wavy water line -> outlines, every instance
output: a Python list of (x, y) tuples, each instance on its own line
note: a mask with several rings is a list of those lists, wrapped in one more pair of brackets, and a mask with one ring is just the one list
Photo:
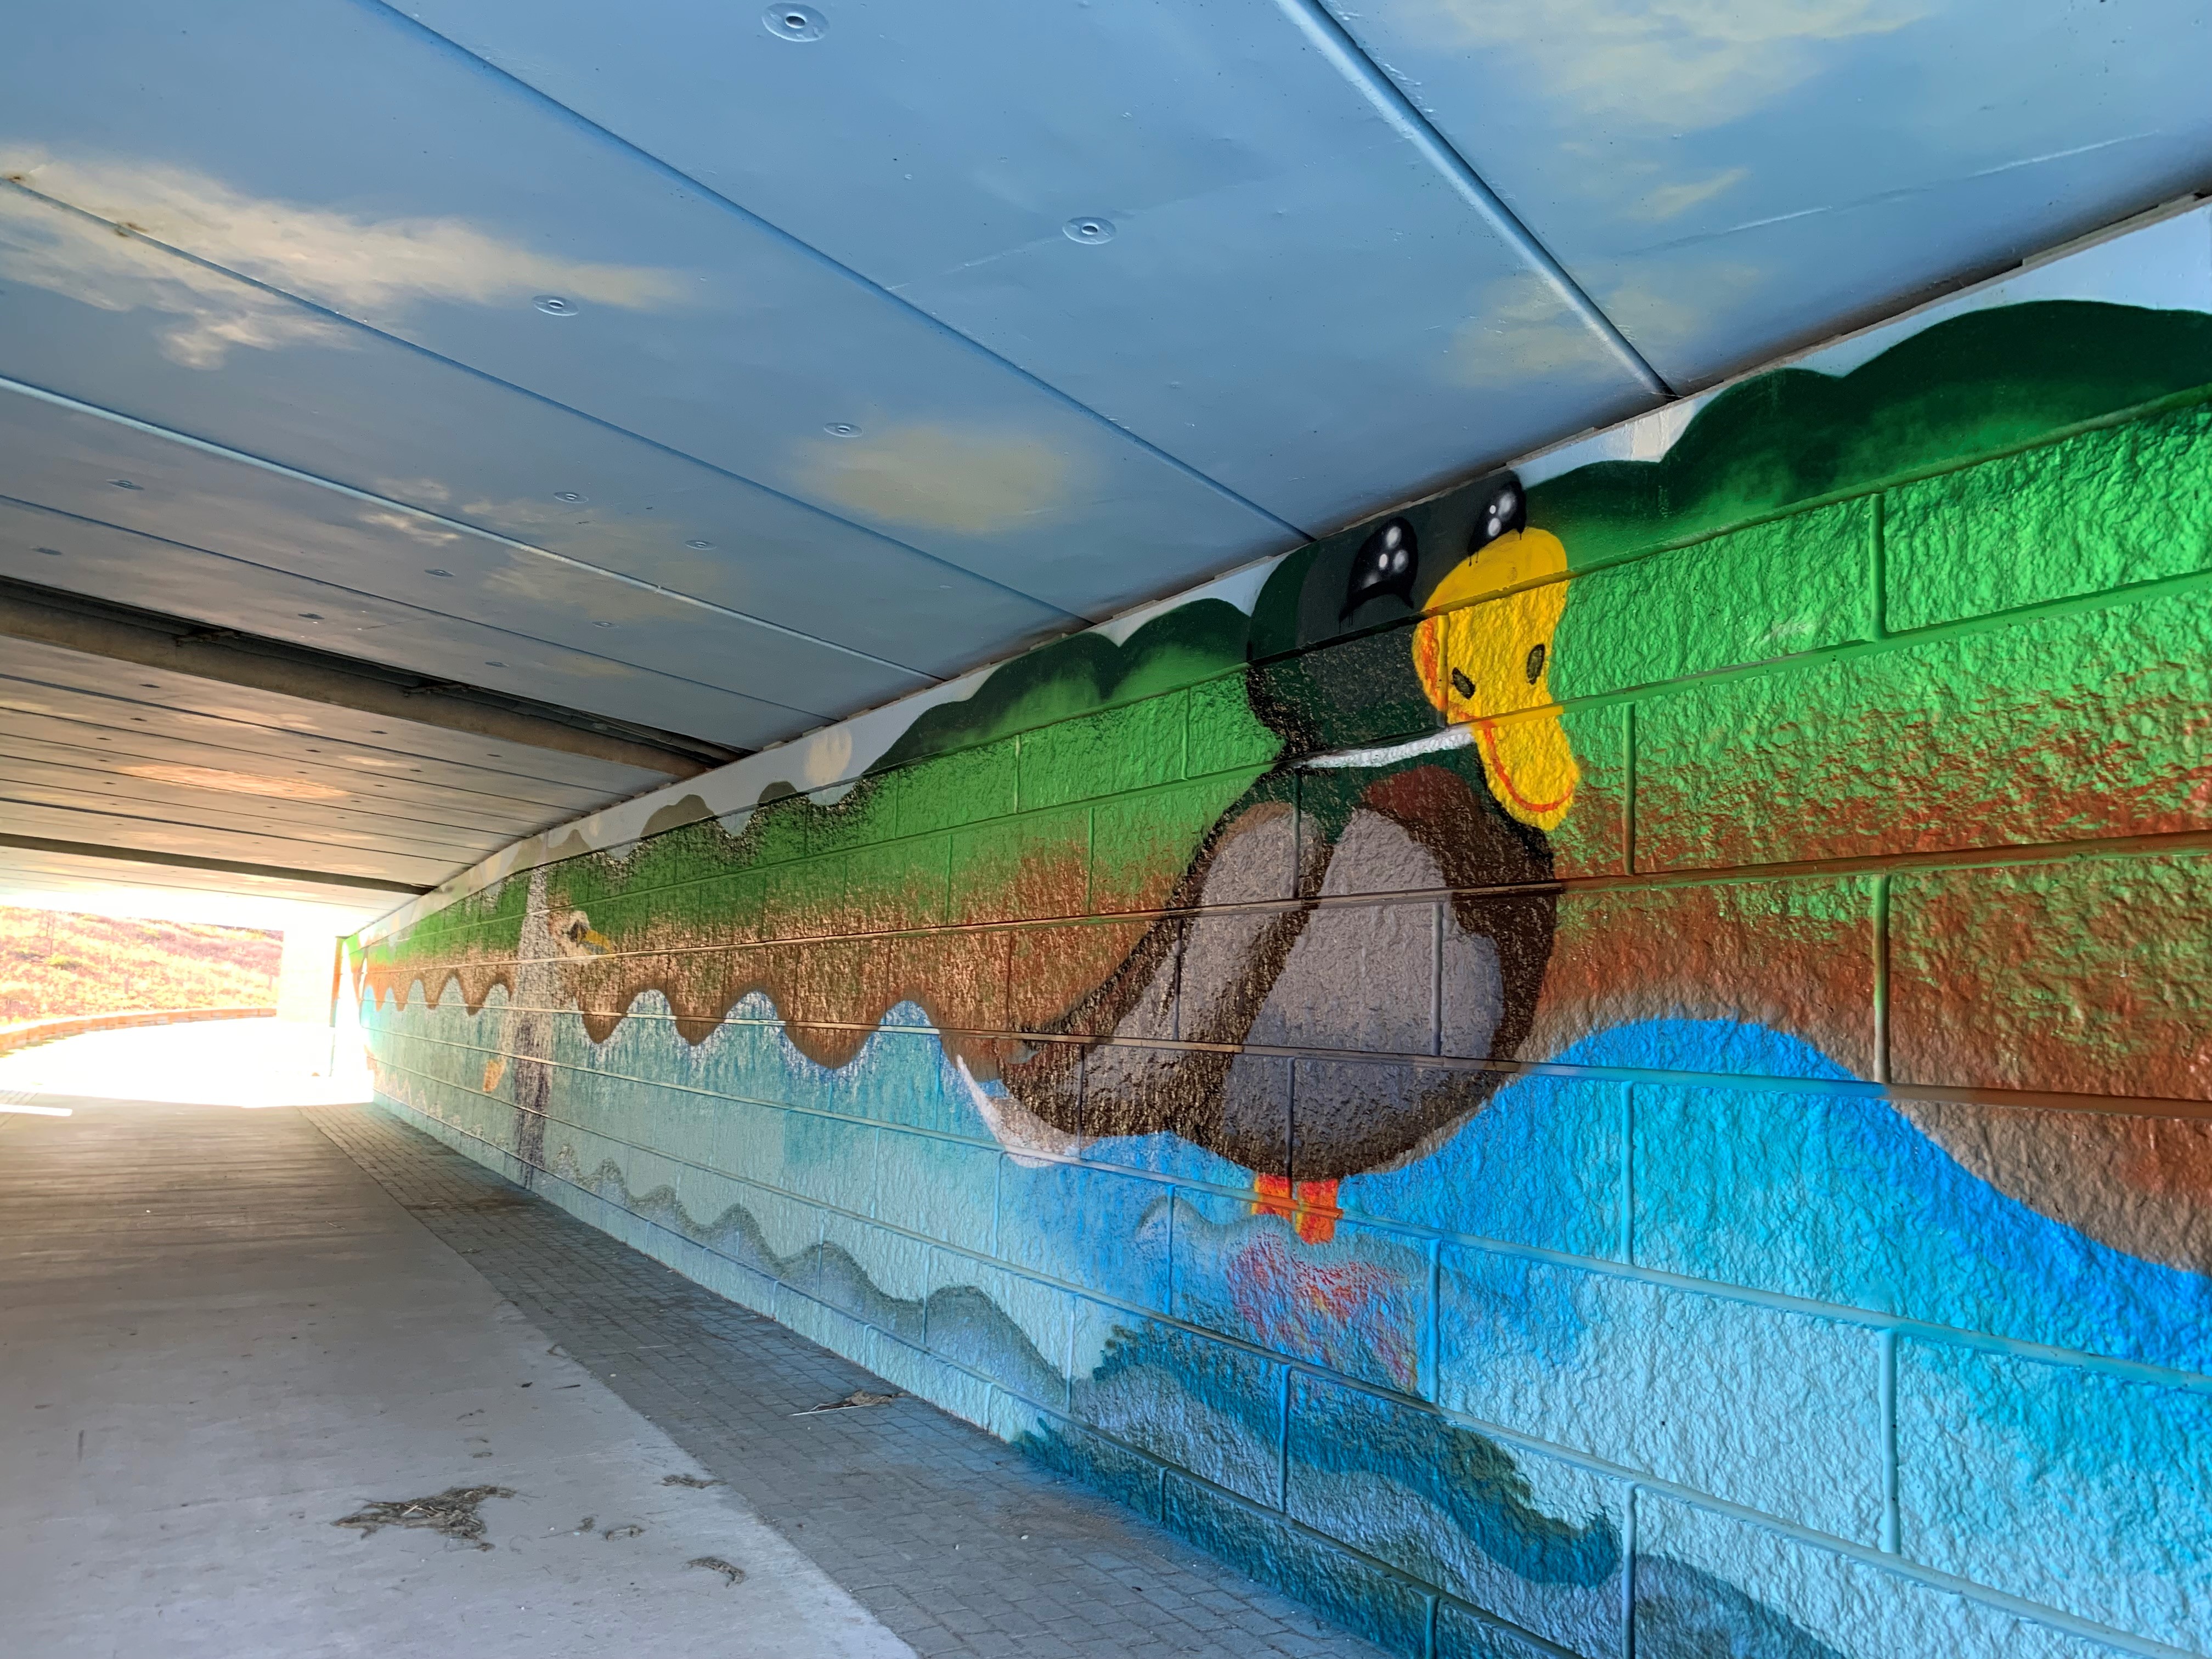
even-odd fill
[[(2212, 1351), (2212, 1280), (2100, 1243), (2046, 1215), (1964, 1167), (1887, 1102), (1824, 1094), (1834, 1067), (1802, 1043), (1767, 1032), (1779, 1081), (1756, 1092), (1800, 1096), (1806, 1110), (1820, 1100), (1854, 1151), (1838, 1170), (1854, 1183), (1836, 1194), (1835, 1225), (1864, 1213), (1902, 1285), (1920, 1286), (1901, 1306), (1887, 1295), (1869, 1301), (1844, 1260), (1823, 1257), (1793, 1268), (1806, 1282), (1765, 1277), (1730, 1294), (1781, 1309), (1867, 1322), (1913, 1334), (1973, 1345), (2203, 1390)], [(1349, 1182), (1338, 1196), (1346, 1214), (1420, 1236), (1439, 1231), (1480, 1246), (1692, 1290), (1740, 1279), (1726, 1265), (1730, 1245), (1717, 1241), (1719, 1260), (1677, 1262), (1669, 1272), (1642, 1272), (1589, 1255), (1587, 1247), (1525, 1249), (1514, 1243), (1531, 1219), (1506, 1213), (1430, 1213), (1454, 1193), (1470, 1194), (1492, 1209), (1508, 1200), (1472, 1167), (1453, 1173), (1467, 1159), (1507, 1155), (1517, 1164), (1547, 1156), (1540, 1148), (1480, 1150), (1502, 1133), (1515, 1146), (1572, 1102), (1543, 1103), (1574, 1079), (1529, 1078), (1419, 1164)], [(1629, 1058), (1653, 1033), (1629, 1027), (1578, 1046), (1577, 1054), (1598, 1060)], [(1176, 1183), (1234, 1200), (1244, 1190), (1196, 1169), (1171, 1171)], [(1746, 1197), (1773, 1201), (1771, 1173), (1746, 1169)], [(781, 1064), (816, 1076), (815, 1062), (782, 1044)], [(1040, 1147), (1023, 1161), (1040, 1167), (1067, 1160)], [(748, 1094), (760, 1106), (807, 1111), (775, 1098)], [(1701, 1079), (1669, 1079), (1684, 1091), (1712, 1087)], [(885, 1026), (878, 1036), (914, 1035), (922, 1028)], [(1750, 1222), (1724, 1216), (1723, 1238)], [(713, 1098), (726, 1091), (664, 1084)], [(1947, 1266), (1923, 1260), (1932, 1249)]]

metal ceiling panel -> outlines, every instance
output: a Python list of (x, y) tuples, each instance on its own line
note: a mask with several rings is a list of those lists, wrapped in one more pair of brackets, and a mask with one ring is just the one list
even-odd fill
[(443, 838), (433, 830), (327, 804), (319, 806), (204, 790), (125, 775), (110, 775), (0, 754), (0, 795), (13, 800), (78, 810), (161, 812), (206, 827), (254, 833), (271, 831), (330, 845), (446, 862), (449, 866), (471, 863), (499, 848), (501, 838), (489, 834), (461, 841)]
[(561, 820), (559, 811), (540, 804), (511, 801), (432, 781), (428, 775), (409, 772), (378, 778), (288, 756), (227, 747), (164, 729), (160, 716), (149, 716), (145, 724), (104, 729), (89, 722), (71, 721), (56, 711), (0, 708), (0, 751), (91, 766), (106, 757), (113, 768), (172, 772), (186, 768), (284, 779), (330, 789), (349, 807), (382, 811), (404, 819), (470, 837), (516, 836)]
[(785, 632), (758, 627), (510, 542), (280, 471), (38, 397), (0, 392), (0, 495), (369, 594), (727, 691), (772, 686), (779, 695), (761, 699), (821, 718), (841, 702), (861, 707), (931, 684), (930, 677)]
[[(455, 796), (457, 805), (472, 804), (498, 813), (592, 806), (632, 792), (601, 790), (565, 781), (526, 777), (481, 765), (321, 738), (308, 733), (210, 716), (163, 702), (166, 693), (135, 684), (131, 665), (118, 665), (116, 678), (106, 691), (84, 690), (33, 678), (0, 677), (0, 711), (15, 710), (73, 721), (121, 739), (155, 732), (207, 748), (264, 754), (322, 775), (404, 787), (417, 780), (425, 789)], [(54, 733), (55, 740), (74, 744), (92, 741), (82, 733)]]
[(1835, 0), (1654, 6), (1638, 0), (1553, 0), (1539, 6), (1466, 0), (1332, 0), (1345, 25), (1651, 361), (1678, 388), (1696, 386), (1890, 309), (1915, 294), (2001, 268), (2071, 236), (2212, 182), (2212, 14), (2195, 0), (2084, 5), (2066, 0)]
[(774, 741), (814, 720), (792, 710), (489, 626), (397, 603), (356, 589), (0, 498), (0, 574), (404, 668), (751, 748)]
[(429, 887), (453, 872), (453, 862), (349, 848), (318, 840), (270, 832), (248, 833), (210, 827), (163, 813), (158, 807), (108, 811), (83, 811), (15, 799), (0, 788), (0, 803), (9, 833), (65, 842), (256, 864), (285, 869), (365, 877)]
[[(1282, 526), (882, 293), (679, 179), (389, 10), (326, 0), (256, 0), (189, 18), (150, 0), (110, 0), (29, 15), (11, 40), (7, 125), (31, 186), (184, 251), (874, 528), (1067, 611), (1100, 615), (1188, 576), (1284, 544)], [(541, 295), (566, 301), (557, 316), (532, 303)]]
[(603, 5), (593, 0), (414, 0), (408, 10), (471, 50), (830, 255), (1280, 516), (1316, 532), (1455, 475), (1641, 408), (1654, 395), (1295, 19), (1273, 0), (1077, 6), (981, 0), (951, 11), (890, 0), (838, 0), (814, 40), (781, 39), (752, 6)]
[[(761, 618), (764, 622), (943, 677), (1074, 622), (1068, 614), (845, 521), (394, 340), (111, 230), (0, 185), (0, 372), (17, 380)], [(128, 284), (104, 266), (121, 256), (131, 267)], [(854, 605), (855, 591), (878, 602)]]
[[(39, 739), (68, 749), (113, 751), (137, 760), (247, 769), (280, 766), (289, 774), (345, 790), (362, 802), (384, 799), (405, 804), (413, 814), (461, 826), (492, 830), (558, 820), (562, 805), (498, 793), (499, 780), (428, 759), (380, 773), (362, 769), (341, 751), (319, 755), (298, 742), (256, 742), (254, 729), (206, 720), (180, 711), (105, 701), (78, 693), (0, 680), (0, 734), (12, 745)], [(584, 796), (586, 809), (607, 798)], [(137, 707), (143, 714), (119, 712)]]
[(374, 777), (436, 760), (462, 769), (452, 775), (479, 778), (495, 793), (552, 783), (563, 799), (623, 798), (667, 782), (666, 773), (477, 734), (143, 665), (33, 641), (9, 639), (4, 674), (0, 674), (0, 702), (11, 681), (26, 681), (118, 699), (118, 704), (152, 705), (234, 723), (240, 728), (233, 741), (279, 752), (316, 755)]
[(312, 823), (323, 812), (362, 815), (389, 826), (393, 835), (434, 847), (478, 845), (495, 848), (513, 834), (508, 825), (521, 815), (511, 812), (500, 823), (493, 814), (422, 797), (428, 790), (378, 790), (372, 781), (321, 774), (267, 755), (201, 746), (188, 748), (159, 738), (136, 742), (76, 731), (63, 721), (46, 720), (33, 735), (16, 729), (25, 723), (0, 711), (0, 767), (22, 781), (37, 775), (58, 787), (106, 789), (109, 778), (117, 788), (157, 790), (230, 783), (231, 779), (262, 779), (296, 786), (297, 799), (276, 799), (268, 791), (244, 792), (234, 787), (214, 789), (236, 806), (242, 793), (254, 793), (256, 811), (265, 800), (273, 822)]

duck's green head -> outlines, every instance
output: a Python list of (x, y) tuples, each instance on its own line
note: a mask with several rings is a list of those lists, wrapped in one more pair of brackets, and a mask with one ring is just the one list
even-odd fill
[(1463, 732), (1480, 755), (1485, 782), (1500, 809), (1522, 824), (1547, 833), (1570, 811), (1580, 773), (1549, 688), (1554, 635), (1568, 597), (1567, 554), (1556, 535), (1527, 526), (1524, 492), (1514, 474), (1502, 473), (1303, 550), (1278, 567), (1253, 613), (1254, 703), (1298, 755), (1373, 754), (1378, 764), (1443, 728)]

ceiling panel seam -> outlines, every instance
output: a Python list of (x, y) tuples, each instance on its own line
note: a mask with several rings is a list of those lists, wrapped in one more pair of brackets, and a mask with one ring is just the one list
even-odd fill
[[(50, 787), (76, 787), (59, 778), (64, 773), (112, 778), (131, 777), (167, 787), (226, 796), (227, 799), (209, 804), (227, 810), (246, 805), (256, 811), (299, 810), (361, 813), (421, 826), (441, 828), (475, 836), (500, 833), (486, 826), (455, 823), (448, 818), (426, 817), (397, 808), (410, 804), (388, 795), (372, 795), (353, 789), (344, 791), (339, 800), (278, 794), (265, 806), (255, 800), (241, 801), (242, 791), (214, 783), (195, 781), (193, 777), (156, 776), (143, 769), (171, 765), (158, 757), (131, 750), (111, 750), (0, 732), (0, 771), (37, 768), (56, 780)], [(210, 750), (210, 755), (244, 753), (269, 769), (272, 757), (250, 755), (250, 751)], [(303, 767), (276, 780), (289, 784), (303, 775), (314, 781)], [(59, 750), (60, 754), (24, 754), (19, 750), (40, 745)], [(436, 812), (436, 806), (415, 803), (421, 811)], [(198, 770), (212, 775), (227, 769), (208, 766)], [(232, 772), (233, 778), (252, 775)]]
[[(663, 680), (693, 685), (725, 696), (740, 696), (766, 707), (783, 709), (793, 714), (818, 720), (828, 717), (823, 711), (799, 708), (748, 692), (713, 685), (664, 669), (629, 663), (577, 647), (524, 633), (483, 619), (434, 611), (400, 599), (271, 566), (217, 550), (156, 536), (151, 532), (1, 494), (0, 505), (12, 506), (137, 539), (171, 547), (306, 583), (332, 592), (421, 615), (459, 623), (504, 637), (650, 674)], [(0, 390), (13, 389), (49, 397), (54, 396), (0, 379)], [(935, 678), (915, 670), (901, 670), (937, 684)], [(124, 416), (112, 417), (133, 425), (143, 425)], [(182, 441), (204, 447), (212, 447), (188, 439)], [(274, 467), (274, 463), (255, 462), (260, 465)], [(379, 498), (368, 496), (362, 498), (374, 501)], [(158, 432), (158, 428), (144, 428), (148, 431)]]
[(361, 0), (362, 4), (386, 13), (488, 75), (509, 85), (673, 182), (678, 181), (838, 277), (856, 286), (912, 318), (933, 331), (993, 362), (1066, 409), (1095, 423), (1200, 485), (1304, 541), (1316, 533), (1285, 520), (1042, 377), (693, 176), (586, 116), (531, 82), (483, 57), (383, 0)]
[[(346, 799), (358, 805), (331, 810), (360, 812), (425, 826), (437, 826), (471, 836), (493, 838), (491, 849), (548, 825), (563, 822), (578, 810), (575, 806), (510, 800), (454, 786), (422, 791), (457, 798), (447, 817), (427, 817), (415, 815), (438, 811), (437, 807), (410, 799), (408, 793), (374, 793), (374, 779), (368, 788), (339, 783)], [(159, 765), (175, 764), (158, 753), (121, 749), (106, 769), (79, 766), (40, 756), (22, 758), (17, 763), (88, 772), (111, 770), (120, 775), (133, 775), (125, 763)], [(216, 748), (191, 751), (212, 762), (231, 761), (234, 765), (266, 764), (266, 759), (245, 751)], [(453, 817), (463, 815), (505, 822), (469, 823), (452, 822)], [(95, 749), (86, 752), (92, 757), (105, 757), (109, 751)], [(387, 811), (374, 811), (381, 803), (392, 803)], [(0, 751), (1, 766), (12, 751)]]
[(1341, 76), (1355, 87), (1455, 189), (1501, 238), (1540, 271), (1564, 304), (1602, 339), (1620, 361), (1656, 398), (1671, 399), (1679, 395), (1563, 264), (1514, 212), (1320, 0), (1275, 0), (1279, 9)]
[[(276, 890), (272, 876), (247, 875), (246, 884), (216, 886), (212, 881), (194, 879), (191, 866), (151, 866), (137, 870), (82, 867), (69, 861), (104, 858), (118, 861), (134, 856), (128, 853), (101, 854), (79, 843), (76, 851), (40, 858), (40, 848), (20, 848), (0, 838), (0, 882), (13, 878), (20, 893), (24, 876), (37, 877), (40, 893), (100, 891), (118, 888), (137, 889), (160, 895), (242, 899), (260, 903), (335, 909), (350, 915), (349, 904), (367, 902), (357, 895), (321, 892), (310, 896)], [(304, 876), (289, 882), (295, 889), (310, 884)], [(31, 856), (9, 858), (9, 852), (24, 852)], [(209, 871), (210, 878), (235, 873)], [(48, 860), (62, 860), (57, 868)]]
[(153, 424), (30, 384), (0, 376), (0, 389), (42, 400), (228, 460), (247, 465), (444, 529), (602, 578), (729, 619), (934, 684), (941, 684), (944, 678), (668, 587), (457, 520), (254, 455)]
[[(208, 806), (198, 802), (153, 799), (112, 794), (73, 785), (14, 776), (0, 778), (0, 786), (18, 793), (18, 798), (49, 811), (78, 811), (100, 817), (114, 816), (113, 805), (125, 799), (134, 805), (193, 813), (191, 823), (206, 834), (264, 836), (308, 827), (320, 830), (309, 844), (335, 847), (354, 854), (404, 858), (434, 864), (455, 865), (480, 860), (499, 850), (498, 841), (454, 842), (418, 833), (406, 826), (381, 822), (327, 820), (307, 827), (284, 819), (260, 820), (238, 807)], [(309, 839), (286, 833), (285, 839)]]

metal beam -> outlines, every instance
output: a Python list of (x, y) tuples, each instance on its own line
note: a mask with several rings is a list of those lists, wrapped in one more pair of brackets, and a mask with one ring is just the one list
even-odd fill
[(418, 896), (432, 891), (432, 888), (371, 877), (293, 868), (0, 832), (0, 847), (119, 861), (246, 875), (325, 885)]
[(744, 752), (700, 739), (452, 682), (429, 680), (398, 669), (6, 578), (0, 578), (0, 636), (35, 641), (101, 657), (511, 743), (648, 769), (672, 778), (688, 778), (742, 757)]

